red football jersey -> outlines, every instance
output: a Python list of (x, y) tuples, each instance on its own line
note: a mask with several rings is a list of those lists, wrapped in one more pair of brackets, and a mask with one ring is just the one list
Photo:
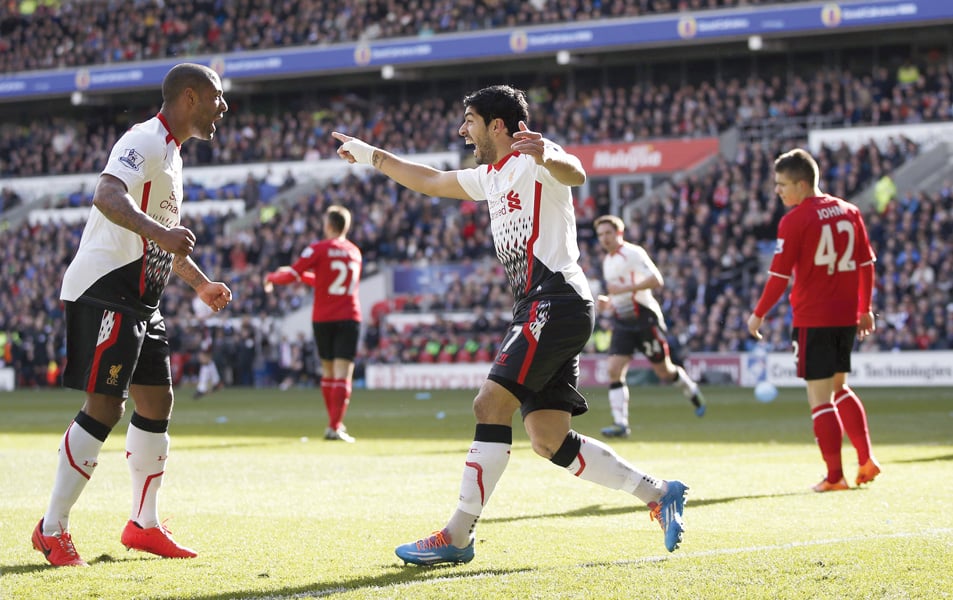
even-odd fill
[(315, 242), (303, 251), (291, 268), (300, 275), (310, 270), (314, 275), (314, 281), (310, 283), (314, 288), (314, 300), (312, 316), (313, 322), (322, 322), (348, 320), (361, 321), (361, 312), (358, 292), (362, 266), (362, 256), (358, 247), (348, 240), (335, 238)]
[(861, 285), (859, 275), (861, 267), (872, 264), (875, 260), (861, 213), (857, 207), (839, 198), (825, 195), (808, 198), (790, 210), (780, 221), (776, 248), (770, 268), (770, 273), (787, 279), (794, 278), (790, 299), (793, 312), (793, 327), (832, 327), (857, 325)]

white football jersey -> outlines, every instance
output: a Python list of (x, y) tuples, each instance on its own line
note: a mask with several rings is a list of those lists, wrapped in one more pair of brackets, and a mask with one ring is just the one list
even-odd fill
[(574, 292), (584, 299), (593, 300), (588, 282), (578, 262), (579, 257), (575, 218), (570, 188), (558, 181), (529, 155), (513, 152), (496, 163), (458, 171), (458, 182), (473, 200), (487, 200), (496, 254), (504, 267), (516, 302), (548, 294)]
[[(172, 270), (172, 255), (141, 236), (112, 222), (95, 205), (91, 209), (76, 255), (65, 272), (60, 298), (66, 301), (83, 300), (124, 312), (131, 312), (145, 317), (157, 310), (160, 296), (168, 281)], [(182, 161), (177, 140), (173, 137), (161, 115), (131, 127), (115, 144), (103, 172), (122, 180), (141, 210), (166, 227), (176, 227), (180, 221), (180, 206), (183, 198)]]
[[(624, 241), (621, 246), (612, 253), (606, 255), (603, 261), (603, 275), (606, 283), (614, 283), (622, 285), (637, 284), (653, 276), (663, 279), (660, 272), (645, 250), (640, 246)], [(628, 292), (609, 295), (616, 316), (621, 320), (635, 319), (643, 306), (656, 314), (660, 326), (664, 329), (665, 325), (660, 306), (651, 290), (643, 289), (634, 293)]]

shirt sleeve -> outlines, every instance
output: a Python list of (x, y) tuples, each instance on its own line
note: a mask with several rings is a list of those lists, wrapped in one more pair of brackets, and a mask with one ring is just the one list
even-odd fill
[(479, 173), (477, 168), (458, 170), (457, 175), (458, 182), (471, 199), (478, 201), (486, 200), (486, 196)]
[(763, 318), (778, 301), (786, 289), (788, 284), (788, 280), (784, 278), (776, 276), (770, 276), (766, 284), (758, 303), (753, 311), (756, 316)]
[(869, 237), (864, 220), (858, 209), (857, 211), (857, 221), (856, 230), (859, 235), (858, 243), (856, 245), (856, 252), (855, 259), (859, 266), (864, 266), (876, 262), (876, 258), (870, 243)]
[(791, 226), (791, 219), (787, 218), (790, 214), (779, 222), (778, 233), (774, 254), (769, 269), (769, 273), (781, 277), (790, 278), (797, 260), (797, 244), (798, 242), (796, 228)]
[(321, 259), (324, 254), (318, 242), (311, 244), (302, 251), (298, 258), (290, 267), (301, 277), (306, 271), (312, 270)]
[(162, 168), (165, 158), (165, 149), (154, 136), (133, 128), (126, 132), (113, 147), (103, 173), (114, 176), (124, 182), (128, 190), (135, 188), (152, 178), (155, 171)]
[(662, 277), (661, 273), (644, 248), (636, 245), (635, 247), (636, 259), (634, 262), (636, 266), (636, 271), (641, 281), (651, 277), (655, 277), (661, 281)]

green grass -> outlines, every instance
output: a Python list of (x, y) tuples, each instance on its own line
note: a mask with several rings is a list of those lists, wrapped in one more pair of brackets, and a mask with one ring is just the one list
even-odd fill
[[(227, 390), (197, 402), (183, 389), (172, 426), (173, 443), (159, 509), (180, 542), (201, 552), (196, 560), (174, 561), (126, 551), (118, 540), (132, 501), (123, 453), (125, 420), (106, 442), (97, 471), (72, 513), (71, 531), (89, 569), (53, 569), (30, 547), (30, 533), (49, 501), (60, 435), (81, 404), (81, 393), (62, 391), (0, 393), (0, 598), (196, 599), (267, 598), (681, 598), (953, 598), (953, 389), (861, 390), (883, 474), (869, 487), (825, 495), (809, 491), (824, 469), (813, 439), (804, 390), (784, 390), (773, 404), (756, 403), (750, 389), (708, 388), (709, 415), (695, 419), (687, 401), (671, 388), (633, 387), (633, 436), (612, 446), (635, 465), (659, 477), (682, 479), (691, 486), (683, 546), (671, 555), (664, 550), (661, 531), (636, 499), (574, 478), (534, 455), (518, 423), (511, 461), (477, 529), (476, 559), (466, 566), (407, 568), (393, 554), (394, 547), (442, 527), (455, 507), (462, 465), (473, 431), (469, 392), (434, 391), (428, 400), (413, 393), (356, 390), (347, 421), (358, 444), (323, 442), (324, 410), (317, 391)], [(591, 412), (574, 420), (575, 429), (594, 436), (609, 420), (605, 390), (589, 390)], [(845, 444), (844, 459), (850, 481), (855, 473), (855, 453)]]

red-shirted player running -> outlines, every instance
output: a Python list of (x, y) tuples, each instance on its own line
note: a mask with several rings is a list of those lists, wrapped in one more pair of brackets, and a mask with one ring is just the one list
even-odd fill
[(354, 438), (348, 434), (343, 421), (350, 400), (354, 365), (360, 332), (361, 314), (358, 291), (362, 265), (362, 255), (360, 249), (345, 237), (351, 224), (351, 214), (345, 207), (330, 206), (324, 216), (324, 239), (311, 244), (291, 266), (283, 266), (266, 276), (265, 289), (271, 292), (271, 284), (283, 285), (298, 282), (306, 283), (314, 288), (314, 299), (312, 317), (314, 337), (322, 367), (321, 389), (329, 417), (329, 423), (324, 439), (354, 442)]
[(819, 170), (814, 158), (805, 150), (795, 149), (780, 156), (775, 162), (775, 189), (785, 206), (793, 208), (780, 220), (776, 249), (769, 271), (769, 277), (757, 306), (748, 320), (748, 329), (755, 338), (761, 339), (760, 329), (765, 315), (783, 294), (790, 279), (794, 279), (790, 300), (793, 312), (792, 336), (798, 376), (805, 379), (815, 435), (827, 468), (827, 477), (812, 488), (817, 492), (848, 489), (841, 462), (841, 443), (845, 431), (856, 450), (860, 467), (856, 479), (857, 485), (871, 482), (880, 472), (880, 466), (872, 453), (865, 409), (860, 399), (847, 384), (854, 337), (862, 339), (876, 330), (871, 306), (875, 260), (863, 219), (857, 207), (841, 199), (821, 193), (818, 186)]

